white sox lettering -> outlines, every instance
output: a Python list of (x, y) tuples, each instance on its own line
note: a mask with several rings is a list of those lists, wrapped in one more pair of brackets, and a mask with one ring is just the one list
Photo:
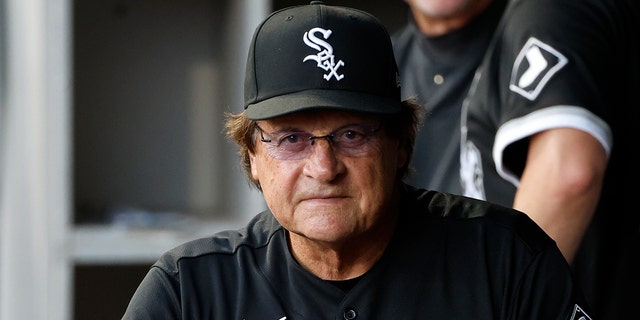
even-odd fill
[(338, 81), (345, 77), (343, 74), (338, 74), (337, 72), (340, 67), (345, 65), (341, 59), (335, 64), (335, 57), (333, 54), (333, 47), (327, 42), (316, 36), (316, 33), (320, 33), (325, 40), (329, 38), (332, 32), (331, 30), (326, 30), (322, 28), (316, 27), (307, 32), (304, 33), (303, 40), (306, 45), (320, 52), (316, 55), (309, 55), (304, 58), (303, 62), (310, 60), (315, 60), (317, 63), (317, 67), (330, 72), (323, 75), (324, 79), (328, 81), (330, 80), (332, 76)]

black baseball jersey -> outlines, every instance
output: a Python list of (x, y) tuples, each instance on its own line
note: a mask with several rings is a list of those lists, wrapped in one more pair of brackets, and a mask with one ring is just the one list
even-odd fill
[(469, 198), (430, 191), (418, 190), (408, 187), (403, 191), (401, 212), (396, 233), (380, 260), (348, 290), (315, 276), (299, 265), (289, 252), (286, 232), (269, 211), (260, 213), (242, 230), (219, 233), (211, 237), (189, 242), (166, 253), (153, 265), (135, 293), (123, 318), (136, 320), (187, 319), (261, 320), (330, 319), (589, 319), (589, 312), (580, 292), (571, 277), (570, 269), (553, 241), (526, 215), (514, 210)]
[(513, 0), (509, 5), (484, 60), (475, 77), (470, 93), (463, 106), (461, 134), (461, 178), (465, 195), (511, 206), (526, 160), (529, 137), (544, 130), (563, 127), (575, 128), (590, 134), (599, 141), (610, 157), (601, 198), (591, 226), (574, 261), (575, 272), (579, 276), (586, 295), (597, 313), (611, 319), (638, 318), (633, 306), (636, 295), (629, 296), (626, 292), (635, 292), (640, 286), (638, 255), (640, 251), (640, 216), (636, 210), (618, 210), (637, 195), (636, 180), (633, 150), (637, 147), (638, 98), (640, 72), (637, 28), (640, 17), (638, 0)]
[(463, 193), (459, 182), (460, 120), (462, 104), (473, 78), (474, 73), (480, 62), (506, 5), (507, 0), (493, 0), (492, 4), (471, 22), (462, 28), (440, 36), (426, 36), (417, 27), (411, 15), (407, 24), (392, 36), (393, 44), (401, 81), (402, 99), (415, 98), (423, 105), (427, 113), (425, 124), (418, 130), (411, 166), (416, 171), (407, 179), (408, 183), (418, 187), (457, 194)]

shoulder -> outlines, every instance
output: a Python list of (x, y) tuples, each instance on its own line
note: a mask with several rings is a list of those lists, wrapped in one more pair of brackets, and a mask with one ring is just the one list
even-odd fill
[(408, 51), (413, 42), (415, 37), (420, 35), (419, 31), (418, 31), (416, 26), (410, 18), (409, 21), (403, 27), (399, 29), (391, 35), (391, 38), (393, 45), (394, 52), (398, 59), (403, 56), (404, 53)]
[(284, 235), (282, 227), (269, 211), (265, 211), (254, 217), (243, 229), (223, 231), (215, 234), (209, 237), (192, 240), (176, 247), (164, 253), (154, 265), (171, 274), (178, 272), (179, 265), (182, 261), (187, 260), (221, 257), (226, 257), (238, 255), (240, 251), (251, 251), (258, 250), (267, 246), (275, 235)]
[(444, 225), (455, 227), (446, 229), (455, 234), (460, 233), (460, 237), (468, 238), (474, 235), (488, 235), (488, 241), (514, 241), (519, 242), (534, 253), (555, 246), (554, 241), (526, 214), (517, 210), (490, 202), (463, 196), (439, 192), (430, 190), (410, 189), (410, 208), (406, 211), (417, 218), (426, 214), (429, 223), (440, 228)]
[(427, 190), (413, 187), (407, 185), (405, 190), (408, 202), (412, 209), (418, 210), (427, 209), (430, 217), (436, 217), (452, 219), (466, 219), (480, 217), (488, 218), (497, 216), (502, 217), (518, 216), (522, 213), (513, 209), (490, 202), (469, 197), (431, 190)]
[[(577, 32), (597, 33), (609, 28), (618, 23), (623, 5), (621, 1), (583, 0), (579, 1), (569, 0), (516, 0), (510, 2), (503, 18), (505, 25), (504, 31), (509, 34), (516, 35), (521, 32), (526, 33), (534, 32), (549, 33), (551, 36), (561, 34), (565, 43), (567, 38), (576, 39), (573, 41), (583, 41), (583, 35)], [(568, 16), (566, 12), (573, 12)]]

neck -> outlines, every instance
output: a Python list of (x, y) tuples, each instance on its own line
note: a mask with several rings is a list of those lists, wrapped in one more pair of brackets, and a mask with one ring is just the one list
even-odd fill
[(393, 235), (396, 223), (395, 218), (392, 223), (379, 223), (381, 227), (369, 230), (364, 234), (336, 242), (320, 242), (295, 233), (289, 233), (289, 241), (291, 252), (300, 265), (318, 277), (325, 280), (345, 280), (359, 277), (368, 271), (382, 256)]

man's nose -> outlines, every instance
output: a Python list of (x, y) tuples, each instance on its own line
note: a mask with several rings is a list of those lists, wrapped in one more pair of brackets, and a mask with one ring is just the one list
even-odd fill
[(331, 181), (337, 177), (344, 169), (342, 162), (338, 158), (330, 137), (331, 136), (320, 136), (313, 139), (310, 147), (311, 149), (306, 161), (304, 169), (304, 174), (313, 178), (325, 181)]

